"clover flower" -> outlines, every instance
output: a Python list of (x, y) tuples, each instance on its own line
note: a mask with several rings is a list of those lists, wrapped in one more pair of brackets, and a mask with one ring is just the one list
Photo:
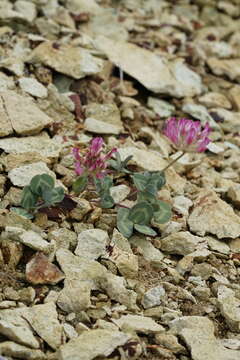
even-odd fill
[(202, 130), (200, 121), (195, 121), (183, 118), (178, 120), (175, 118), (171, 118), (167, 120), (163, 133), (169, 138), (175, 147), (176, 148), (184, 152), (204, 152), (211, 140), (208, 137), (211, 130), (208, 122)]
[(118, 149), (114, 148), (106, 154), (102, 154), (103, 148), (103, 140), (100, 136), (93, 139), (90, 144), (90, 147), (85, 154), (81, 156), (80, 153), (79, 148), (73, 148), (72, 152), (76, 160), (75, 165), (75, 171), (78, 176), (84, 175), (98, 178), (102, 178), (106, 175), (107, 171), (106, 171), (108, 164), (107, 162), (117, 150)]

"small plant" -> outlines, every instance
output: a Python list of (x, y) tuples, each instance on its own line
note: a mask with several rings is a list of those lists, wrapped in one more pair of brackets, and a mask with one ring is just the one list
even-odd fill
[(42, 175), (37, 175), (33, 177), (29, 185), (24, 187), (22, 194), (21, 202), (20, 204), (22, 208), (10, 208), (14, 211), (20, 215), (24, 216), (28, 218), (33, 218), (33, 213), (34, 213), (41, 208), (53, 206), (56, 204), (61, 202), (64, 198), (64, 189), (61, 187), (54, 187), (55, 183), (53, 178), (47, 174), (40, 174)]
[(115, 154), (115, 158), (108, 161), (108, 163), (113, 170), (120, 172), (118, 173), (123, 173), (130, 174), (131, 172), (126, 168), (127, 164), (132, 158), (133, 156), (131, 155), (127, 157), (127, 158), (122, 161), (119, 153), (117, 151)]

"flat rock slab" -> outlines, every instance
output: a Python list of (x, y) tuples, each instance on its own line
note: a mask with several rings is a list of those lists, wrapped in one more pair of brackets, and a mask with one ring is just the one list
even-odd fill
[(89, 229), (91, 230), (86, 230), (81, 232), (78, 236), (78, 244), (75, 250), (75, 254), (81, 256), (85, 257), (92, 260), (95, 260), (101, 256), (106, 255), (106, 248), (110, 241), (107, 232), (100, 229)]
[(14, 137), (3, 139), (0, 140), (0, 148), (4, 150), (7, 153), (16, 154), (31, 153), (35, 152), (39, 154), (44, 157), (50, 158), (54, 158), (58, 157), (62, 146), (55, 141), (44, 134), (38, 134), (40, 135), (24, 137), (20, 138)]
[(215, 235), (220, 239), (223, 238), (235, 238), (240, 236), (240, 217), (235, 214), (231, 206), (219, 198), (215, 192), (210, 190), (202, 190), (199, 195), (194, 204), (193, 210), (188, 219), (188, 224), (191, 231), (203, 237), (207, 233)]
[(40, 350), (31, 349), (28, 347), (18, 344), (15, 343), (11, 341), (5, 341), (1, 343), (0, 344), (0, 352), (2, 355), (9, 356), (20, 359), (37, 360), (46, 360), (47, 356)]
[(37, 106), (29, 97), (25, 97), (20, 95), (13, 91), (9, 90), (10, 91), (0, 91), (0, 137), (6, 136), (11, 134), (15, 132), (22, 135), (28, 135), (35, 134), (39, 132), (45, 127), (46, 127), (52, 123), (52, 119), (43, 112)]
[(149, 317), (142, 316), (138, 315), (134, 315), (128, 314), (130, 315), (125, 315), (121, 316), (118, 320), (113, 319), (114, 323), (118, 325), (121, 329), (123, 331), (130, 332), (136, 332), (148, 334), (151, 333), (158, 333), (165, 332), (165, 328), (158, 324), (154, 321), (154, 320)]
[(130, 336), (119, 331), (114, 331), (99, 329), (94, 330), (86, 331), (78, 337), (69, 341), (68, 343), (60, 347), (58, 360), (90, 360), (94, 359), (99, 356), (103, 356), (106, 357), (112, 353), (116, 348), (125, 344), (130, 338)]
[(137, 80), (148, 89), (154, 92), (173, 96), (178, 98), (199, 95), (202, 91), (202, 86), (201, 79), (198, 74), (189, 69), (180, 59), (171, 62), (149, 51), (127, 42), (110, 40), (110, 39), (103, 36), (98, 36), (95, 42), (95, 46), (104, 53), (105, 53), (109, 60), (119, 67), (125, 72)]
[(52, 68), (60, 73), (64, 74), (76, 79), (80, 79), (88, 75), (98, 74), (103, 68), (103, 61), (96, 57), (92, 56), (88, 50), (78, 47), (74, 47), (67, 45), (61, 45), (48, 41), (42, 43), (31, 52), (28, 62), (33, 63), (39, 63), (43, 64)]
[(207, 63), (210, 68), (215, 75), (226, 75), (230, 80), (234, 80), (239, 81), (240, 79), (240, 59), (226, 59), (208, 58)]
[(221, 343), (221, 341), (216, 339), (214, 333), (214, 325), (212, 321), (205, 317), (195, 316), (185, 316), (178, 319), (174, 320), (170, 323), (171, 332), (181, 337), (187, 345), (191, 353), (191, 358), (194, 360), (239, 360), (239, 351), (235, 350), (231, 350), (224, 347)]
[(195, 251), (197, 247), (198, 244), (204, 240), (200, 237), (192, 235), (190, 232), (186, 232), (180, 231), (181, 232), (173, 233), (166, 237), (161, 239), (161, 250), (171, 254), (187, 255)]

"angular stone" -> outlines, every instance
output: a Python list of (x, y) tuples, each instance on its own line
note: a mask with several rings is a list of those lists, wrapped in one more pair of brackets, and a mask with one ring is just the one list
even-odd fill
[(163, 286), (159, 285), (148, 290), (144, 295), (141, 303), (145, 309), (152, 308), (152, 307), (160, 305), (162, 301), (162, 299), (165, 295), (165, 290)]
[(79, 312), (87, 309), (91, 306), (90, 295), (91, 290), (92, 286), (90, 281), (83, 281), (76, 279), (66, 279), (64, 282), (64, 289), (62, 290), (57, 298), (57, 304), (64, 312), (69, 313), (79, 313)]
[(175, 109), (175, 106), (174, 106), (168, 102), (167, 101), (152, 97), (149, 97), (148, 100), (147, 105), (158, 115), (162, 118), (166, 118), (171, 116)]
[(239, 360), (239, 351), (231, 350), (225, 348), (221, 343), (221, 341), (216, 339), (214, 333), (214, 326), (213, 322), (206, 317), (194, 316), (184, 316), (172, 321), (169, 325), (171, 329), (170, 332), (181, 337), (184, 341), (191, 352), (191, 356), (193, 360)]
[(8, 115), (5, 109), (4, 103), (1, 97), (0, 98), (0, 137), (3, 137), (13, 133), (13, 131), (11, 123)]
[(173, 208), (176, 211), (180, 214), (184, 216), (184, 215), (188, 215), (189, 211), (189, 209), (193, 204), (193, 202), (188, 198), (182, 195), (174, 197)]
[(3, 355), (9, 356), (25, 360), (25, 359), (32, 360), (47, 360), (47, 356), (40, 350), (31, 349), (28, 347), (21, 345), (15, 343), (15, 342), (8, 341), (4, 341), (0, 343), (0, 353)]
[(66, 44), (57, 44), (49, 41), (42, 43), (33, 50), (27, 62), (34, 63), (41, 63), (63, 74), (67, 75), (76, 79), (80, 79), (88, 75), (92, 75), (98, 73), (102, 70), (103, 66), (103, 61), (99, 58), (92, 56), (90, 52), (84, 48), (76, 47), (71, 46)]
[(232, 202), (237, 206), (239, 206), (240, 204), (240, 184), (234, 184), (233, 186), (229, 187), (227, 194), (228, 198), (231, 199)]
[(2, 319), (0, 319), (0, 334), (4, 335), (5, 336), (10, 340), (14, 341), (20, 344), (36, 349), (40, 347), (39, 343), (33, 335), (32, 331), (27, 327), (19, 324), (14, 324), (14, 322), (10, 322)]
[(190, 232), (185, 232), (181, 231), (181, 232), (174, 233), (166, 237), (161, 239), (161, 250), (173, 254), (183, 255), (187, 255), (195, 251), (197, 247), (198, 244), (204, 240), (200, 237), (192, 235)]
[(24, 230), (19, 227), (6, 226), (4, 234), (2, 234), (3, 237), (11, 240), (16, 241), (35, 250), (38, 250), (48, 254), (53, 250), (53, 245), (48, 242), (42, 238), (39, 234), (31, 230), (27, 231)]
[(21, 187), (23, 187), (29, 184), (32, 178), (36, 175), (38, 175), (46, 173), (53, 177), (55, 179), (56, 177), (54, 172), (49, 169), (47, 165), (44, 162), (40, 161), (42, 162), (38, 162), (18, 167), (9, 171), (8, 176), (10, 179), (13, 185)]
[(47, 88), (45, 87), (39, 82), (36, 79), (27, 77), (24, 77), (19, 79), (19, 84), (22, 90), (28, 93), (33, 96), (40, 98), (46, 98), (48, 94)]
[(210, 115), (207, 110), (205, 106), (192, 103), (185, 103), (182, 108), (183, 111), (189, 114), (196, 119), (200, 120), (203, 125), (204, 125), (207, 123), (209, 123), (212, 129), (219, 129), (219, 126)]
[(65, 248), (67, 249), (71, 248), (75, 248), (77, 244), (77, 234), (74, 232), (65, 228), (59, 228), (61, 229), (54, 230), (49, 232), (48, 237), (49, 240), (54, 240), (56, 245), (56, 247), (57, 249), (61, 248)]
[(224, 95), (220, 93), (211, 92), (202, 96), (198, 99), (200, 103), (208, 108), (217, 107), (219, 107), (227, 109), (231, 109), (231, 107), (232, 107), (230, 102)]
[(130, 189), (127, 185), (123, 184), (122, 184), (115, 186), (111, 188), (110, 189), (110, 193), (113, 198), (115, 204), (119, 204), (121, 202), (126, 199), (129, 194), (131, 190)]
[(211, 70), (215, 75), (226, 75), (230, 80), (234, 80), (239, 81), (240, 79), (240, 59), (225, 59), (209, 58), (208, 60), (207, 58), (207, 63)]
[(235, 110), (240, 111), (240, 86), (238, 85), (236, 85), (232, 87), (228, 93), (229, 97), (231, 100), (235, 108)]
[(85, 257), (92, 260), (96, 260), (97, 259), (101, 256), (106, 254), (106, 248), (110, 241), (107, 232), (100, 229), (94, 229), (90, 230), (86, 230), (81, 232), (78, 236), (78, 244), (75, 250), (75, 254), (81, 256)]
[(11, 134), (14, 130), (18, 134), (25, 135), (29, 135), (37, 133), (41, 131), (45, 127), (52, 123), (52, 119), (39, 109), (35, 103), (28, 97), (22, 96), (13, 91), (1, 91), (0, 94), (0, 110), (2, 113), (1, 107), (3, 107), (5, 112), (4, 123), (6, 128), (7, 121), (9, 130), (11, 125), (12, 128)]
[(52, 264), (45, 255), (39, 252), (27, 263), (26, 268), (26, 277), (27, 281), (35, 285), (42, 284), (49, 284), (54, 285), (58, 283), (60, 281), (64, 279), (64, 274), (58, 269), (56, 265)]
[(118, 126), (114, 124), (105, 123), (105, 122), (98, 120), (89, 117), (89, 118), (86, 119), (84, 125), (84, 129), (87, 131), (98, 134), (112, 134), (117, 135), (124, 130), (123, 129), (123, 128)]
[(58, 320), (58, 314), (56, 310), (56, 306), (53, 302), (49, 302), (45, 304), (35, 305), (28, 309), (28, 313), (26, 315), (27, 320), (28, 320), (32, 327), (36, 332), (51, 348), (56, 349), (62, 344), (62, 337), (63, 329), (61, 325)]
[(240, 299), (236, 298), (235, 295), (234, 291), (223, 285), (220, 285), (218, 289), (218, 305), (221, 313), (224, 317), (231, 331), (240, 333)]
[(231, 206), (219, 198), (215, 192), (211, 190), (202, 190), (199, 194), (198, 198), (195, 201), (193, 210), (188, 219), (188, 224), (191, 231), (201, 236), (203, 236), (208, 233), (215, 235), (220, 239), (223, 238), (235, 238), (240, 236), (240, 218), (234, 212)]
[(140, 236), (132, 236), (129, 240), (132, 246), (137, 248), (140, 254), (141, 252), (145, 260), (149, 261), (152, 265), (158, 265), (162, 263), (162, 258), (163, 260), (164, 256), (158, 249), (153, 246), (151, 242)]
[(208, 236), (206, 239), (208, 243), (209, 248), (214, 251), (216, 251), (223, 254), (229, 254), (230, 250), (229, 246), (225, 243), (221, 241), (216, 239), (213, 237)]
[(158, 324), (152, 319), (151, 318), (139, 315), (134, 315), (128, 314), (130, 315), (123, 315), (118, 319), (113, 319), (113, 322), (116, 324), (120, 327), (122, 331), (127, 332), (137, 332), (147, 334), (164, 332), (165, 330), (162, 326)]
[(212, 108), (210, 113), (212, 117), (218, 118), (221, 122), (221, 128), (225, 131), (233, 133), (238, 132), (240, 131), (240, 112), (236, 112), (227, 110), (222, 108)]
[(95, 46), (105, 53), (111, 62), (122, 69), (125, 72), (137, 80), (148, 89), (156, 93), (166, 94), (177, 97), (192, 97), (201, 93), (202, 89), (201, 79), (198, 74), (190, 70), (180, 59), (170, 62), (163, 58), (149, 51), (139, 47), (133, 44), (121, 41), (115, 41), (102, 36), (98, 36), (95, 42)]
[(92, 360), (98, 357), (106, 357), (112, 353), (116, 348), (123, 345), (130, 339), (129, 335), (123, 333), (119, 331), (115, 331), (98, 329), (88, 331), (84, 331), (81, 335), (76, 338), (72, 339), (66, 344), (61, 346), (58, 352), (58, 360)]
[(57, 143), (54, 139), (50, 139), (49, 137), (44, 135), (45, 136), (41, 135), (24, 137), (20, 138), (14, 137), (3, 139), (0, 140), (0, 148), (6, 152), (12, 154), (21, 154), (31, 152), (35, 152), (46, 158), (54, 158), (58, 157), (61, 149), (61, 145)]
[(110, 243), (110, 247), (112, 244), (112, 249), (110, 257), (109, 257), (112, 262), (115, 263), (121, 275), (122, 275), (126, 278), (136, 278), (138, 274), (138, 257), (131, 252), (123, 250), (116, 245)]

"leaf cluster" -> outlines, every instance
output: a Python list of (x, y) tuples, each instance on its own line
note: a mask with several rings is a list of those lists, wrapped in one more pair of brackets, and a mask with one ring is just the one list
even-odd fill
[(54, 187), (55, 183), (54, 179), (50, 175), (46, 174), (40, 174), (42, 175), (37, 175), (33, 177), (29, 185), (24, 187), (22, 194), (20, 206), (23, 208), (12, 208), (12, 210), (19, 214), (28, 218), (32, 218), (34, 216), (28, 211), (35, 211), (41, 208), (46, 207), (54, 206), (56, 204), (60, 202), (64, 199), (64, 189), (61, 187)]
[(133, 156), (131, 155), (127, 157), (122, 161), (119, 153), (117, 151), (115, 154), (115, 158), (108, 161), (109, 166), (114, 169), (114, 170), (119, 172), (122, 173), (130, 174), (131, 172), (126, 167), (128, 163), (132, 158)]
[(151, 236), (156, 236), (157, 234), (151, 227), (151, 223), (158, 224), (163, 224), (170, 220), (171, 216), (171, 209), (169, 204), (163, 201), (157, 199), (157, 193), (164, 185), (166, 181), (165, 178), (164, 173), (160, 172), (144, 172), (132, 175), (133, 181), (138, 191), (137, 196), (137, 202), (131, 209), (125, 208), (119, 208), (117, 216), (117, 225), (120, 232), (126, 237), (130, 237), (132, 234), (134, 229), (141, 233)]

